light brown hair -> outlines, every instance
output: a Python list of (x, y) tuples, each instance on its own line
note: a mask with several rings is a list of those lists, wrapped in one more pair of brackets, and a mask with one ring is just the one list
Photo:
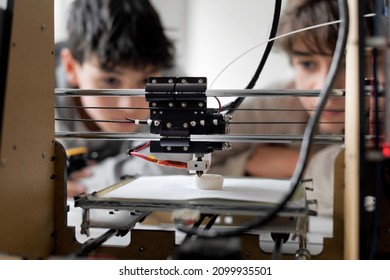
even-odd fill
[[(289, 0), (286, 5), (283, 11), (278, 30), (278, 36), (284, 34), (304, 28), (320, 24), (339, 20), (338, 4), (338, 0)], [(304, 45), (308, 51), (314, 54), (332, 55), (336, 44), (338, 33), (338, 23), (312, 29), (281, 38), (277, 40), (275, 46), (280, 48), (288, 54), (291, 55), (297, 42)], [(365, 26), (366, 32), (372, 33), (372, 21), (370, 18), (365, 21)], [(366, 0), (366, 13), (373, 12), (373, 1)]]

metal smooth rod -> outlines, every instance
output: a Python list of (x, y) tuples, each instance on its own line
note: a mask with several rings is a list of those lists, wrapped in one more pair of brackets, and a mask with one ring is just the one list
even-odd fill
[[(217, 90), (206, 90), (206, 96), (209, 97), (257, 97), (261, 96), (274, 97), (284, 97), (301, 96), (314, 97), (319, 95), (320, 91), (318, 90), (298, 90), (276, 89), (244, 89), (240, 90), (228, 89), (221, 89)], [(74, 89), (58, 88), (54, 90), (56, 96), (66, 96), (70, 97), (83, 96), (108, 96), (106, 97), (115, 96), (145, 96), (145, 89), (117, 89), (113, 90), (107, 89)], [(344, 96), (344, 90), (336, 90), (336, 89), (332, 91), (332, 95), (337, 96)]]

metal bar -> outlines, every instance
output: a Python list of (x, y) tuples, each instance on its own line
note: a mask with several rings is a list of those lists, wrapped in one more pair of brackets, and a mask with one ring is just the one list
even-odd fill
[(144, 96), (145, 94), (145, 90), (141, 89), (111, 89), (113, 90), (105, 89), (72, 89), (60, 88), (56, 88), (55, 91), (55, 95), (58, 96), (78, 97), (81, 96), (108, 96), (106, 97), (113, 96)]
[[(258, 121), (236, 122), (232, 121), (228, 123), (230, 124), (228, 125), (266, 125), (270, 124), (279, 125), (291, 124), (298, 125), (306, 125), (307, 123), (308, 122), (302, 121), (277, 121), (279, 122), (273, 121)], [(133, 124), (136, 122), (135, 121), (129, 118), (130, 119), (124, 120), (119, 120), (115, 119), (111, 120), (99, 119), (91, 119), (69, 118), (55, 118), (55, 121), (77, 122), (94, 122), (99, 123), (97, 122), (106, 123), (124, 123)], [(341, 122), (319, 122), (319, 124), (338, 124), (342, 125), (346, 123), (344, 122), (339, 121)], [(140, 124), (148, 124), (148, 120), (140, 120)], [(366, 122), (369, 123), (374, 123), (372, 122)]]
[[(302, 135), (191, 135), (190, 140), (194, 142), (201, 142), (205, 141), (212, 142), (240, 142), (247, 143), (252, 142), (256, 143), (260, 142), (273, 143), (288, 143), (301, 141), (303, 137)], [(160, 135), (143, 133), (117, 133), (95, 132), (69, 132), (65, 131), (63, 132), (56, 132), (56, 139), (70, 139), (74, 138), (76, 139), (80, 138), (92, 140), (133, 140), (154, 141), (158, 141), (161, 139)], [(341, 143), (345, 140), (343, 135), (318, 135), (313, 138), (316, 143)]]
[(105, 242), (116, 234), (118, 233), (118, 231), (114, 229), (110, 229), (99, 237), (90, 239), (85, 242), (81, 250), (75, 254), (76, 257), (80, 257), (87, 256)]
[[(222, 89), (218, 90), (206, 90), (206, 97), (235, 97), (272, 96), (272, 97), (281, 96), (289, 97), (296, 96), (309, 96), (315, 97), (319, 95), (320, 91), (318, 90), (304, 90), (272, 89), (247, 89), (239, 90)], [(66, 96), (70, 97), (87, 96), (108, 96), (106, 97), (115, 96), (144, 96), (146, 92), (144, 89), (75, 89), (70, 89), (58, 88), (54, 90), (56, 96)], [(343, 97), (345, 92), (341, 89), (339, 90), (333, 90), (332, 95)]]

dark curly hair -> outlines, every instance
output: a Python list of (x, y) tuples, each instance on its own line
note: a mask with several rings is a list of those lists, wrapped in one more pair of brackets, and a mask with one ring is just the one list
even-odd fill
[(91, 57), (96, 56), (102, 68), (107, 69), (111, 69), (118, 65), (125, 65), (140, 69), (150, 65), (159, 69), (172, 67), (173, 63), (174, 51), (173, 43), (166, 37), (158, 14), (151, 4), (148, 0), (75, 0), (71, 6), (67, 25), (68, 37), (67, 46), (76, 60), (81, 64), (87, 59)]

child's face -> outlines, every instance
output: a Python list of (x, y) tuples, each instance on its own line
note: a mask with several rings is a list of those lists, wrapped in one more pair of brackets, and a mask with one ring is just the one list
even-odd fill
[[(314, 54), (309, 51), (305, 47), (297, 45), (294, 49), (294, 51), (291, 56), (291, 60), (294, 71), (294, 75), (295, 85), (297, 89), (310, 90), (318, 90), (322, 89), (332, 60), (332, 56), (324, 55)], [(328, 101), (320, 119), (319, 128), (323, 133), (341, 133), (344, 127), (344, 120), (345, 98), (331, 97)], [(313, 97), (300, 97), (300, 101), (309, 114), (313, 114), (319, 98)], [(336, 89), (345, 89), (345, 71), (343, 67), (339, 73), (333, 87)]]
[[(101, 69), (93, 60), (84, 62), (82, 65), (77, 64), (75, 68), (75, 75), (77, 79), (78, 88), (83, 89), (144, 89), (147, 78), (153, 76), (159, 76), (159, 72), (152, 67), (147, 67), (140, 70), (128, 67), (118, 66), (109, 71)], [(91, 119), (104, 120), (113, 120), (126, 121), (126, 118), (145, 120), (149, 115), (148, 105), (144, 96), (136, 97), (116, 97), (82, 96), (81, 100), (83, 107), (113, 107), (115, 108), (122, 107), (122, 109), (113, 109), (115, 110), (85, 108), (85, 111)], [(109, 132), (133, 132), (138, 129), (137, 125), (126, 123), (102, 122), (96, 122), (96, 124), (102, 131)], [(128, 109), (129, 107), (134, 108), (146, 108), (144, 109)]]

